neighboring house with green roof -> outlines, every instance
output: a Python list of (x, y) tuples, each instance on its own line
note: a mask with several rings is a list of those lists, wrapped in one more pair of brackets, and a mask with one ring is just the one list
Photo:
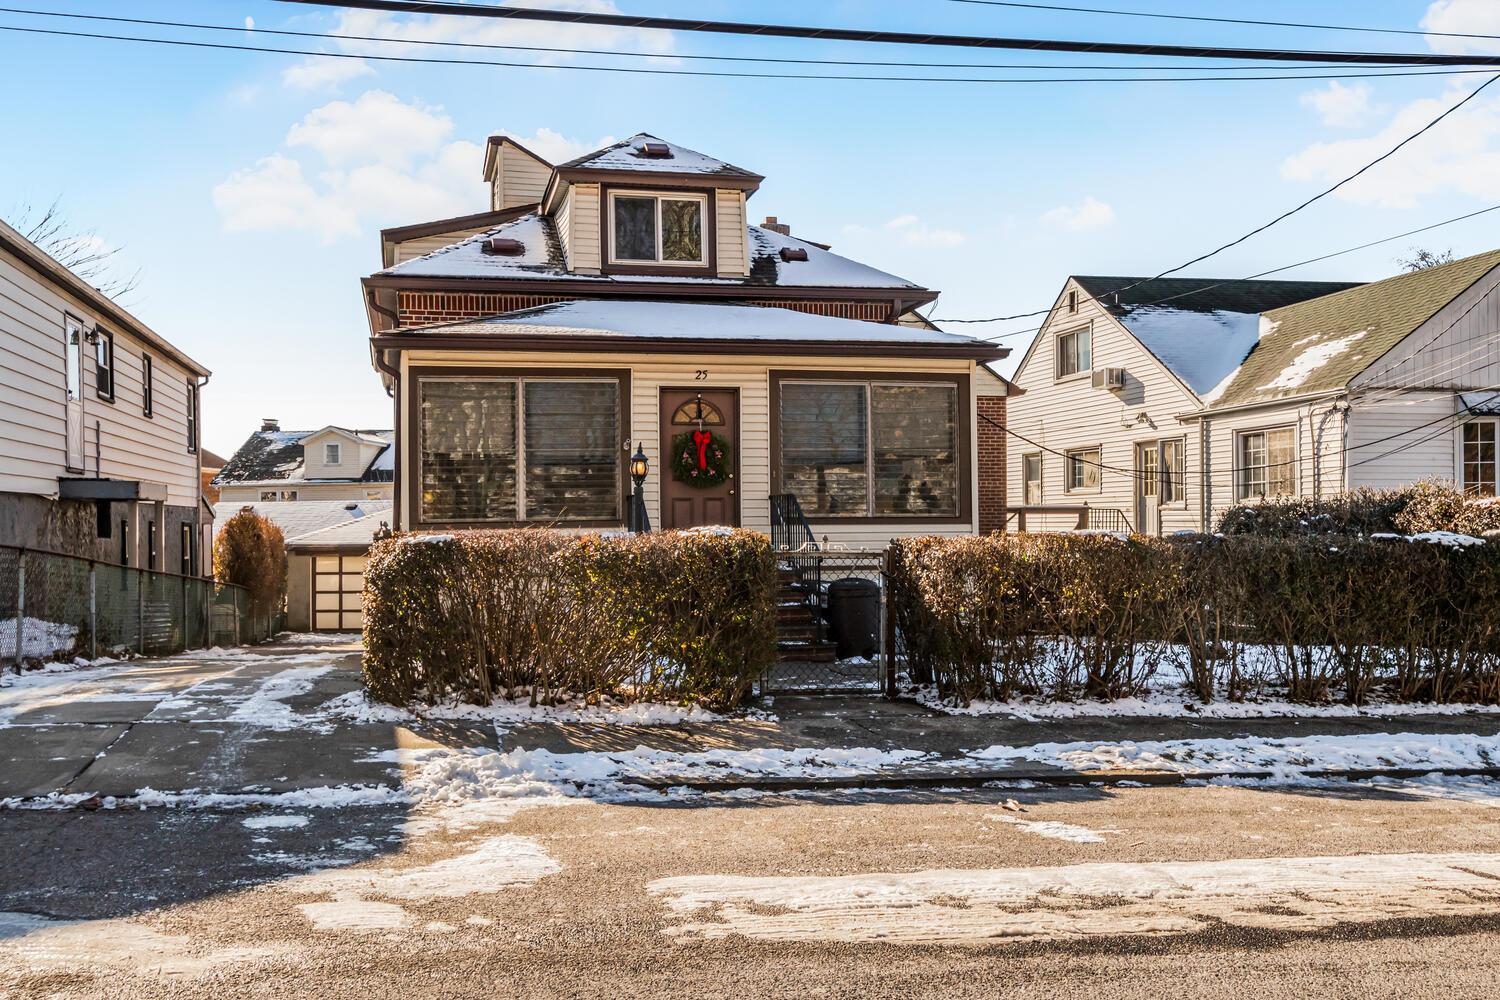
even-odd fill
[(1228, 506), (1270, 495), (1327, 495), (1358, 487), (1394, 487), (1428, 477), (1450, 480), (1479, 495), (1495, 495), (1500, 382), (1500, 254), (1499, 250), (1368, 284), (1318, 282), (1076, 276), (1068, 280), (1012, 381), (1022, 390), (1008, 401), (1009, 493), (1013, 527), (1073, 527), (1086, 503), (1091, 525), (1149, 531), (1207, 530)]

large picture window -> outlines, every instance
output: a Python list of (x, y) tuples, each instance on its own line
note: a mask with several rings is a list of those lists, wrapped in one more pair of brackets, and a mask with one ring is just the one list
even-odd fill
[(1239, 436), (1237, 447), (1237, 499), (1242, 500), (1270, 496), (1295, 494), (1296, 453), (1294, 428), (1289, 427), (1243, 433)]
[(621, 389), (617, 379), (479, 378), (421, 378), (419, 401), (421, 520), (427, 523), (617, 520), (620, 516)]
[(704, 229), (707, 200), (705, 196), (676, 196), (615, 193), (609, 199), (612, 234), (611, 247), (611, 262), (630, 264), (649, 264), (700, 265), (706, 263)]
[(1468, 494), (1489, 497), (1497, 496), (1497, 440), (1500, 436), (1500, 421), (1485, 420), (1466, 423), (1463, 427), (1462, 456), (1463, 490)]
[(916, 383), (784, 381), (779, 386), (780, 481), (782, 490), (796, 495), (806, 513), (822, 517), (953, 517), (960, 514), (959, 391), (953, 383)]

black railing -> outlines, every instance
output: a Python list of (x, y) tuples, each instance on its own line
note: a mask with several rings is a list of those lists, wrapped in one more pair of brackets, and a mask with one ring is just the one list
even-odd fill
[(1124, 512), (1118, 509), (1089, 507), (1087, 514), (1087, 529), (1130, 534), (1134, 530), (1129, 519)]
[(794, 551), (816, 551), (818, 547), (815, 536), (795, 494), (770, 495), (771, 535), (773, 548), (779, 552)]

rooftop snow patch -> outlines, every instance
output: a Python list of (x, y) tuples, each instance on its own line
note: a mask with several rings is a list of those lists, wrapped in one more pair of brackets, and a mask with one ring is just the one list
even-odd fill
[(1118, 320), (1154, 355), (1200, 397), (1206, 396), (1235, 370), (1255, 346), (1259, 337), (1260, 319), (1258, 314), (1233, 312), (1224, 310), (1196, 311), (1166, 306), (1141, 306), (1121, 315)]
[(989, 347), (987, 343), (971, 337), (934, 330), (822, 316), (780, 308), (743, 305), (621, 300), (573, 300), (530, 308), (475, 321), (438, 325), (407, 331), (413, 334), (431, 333), (452, 336), (528, 335), (639, 338), (668, 338), (780, 342), (785, 341), (825, 341), (831, 343), (876, 343)]
[(1295, 390), (1301, 388), (1311, 375), (1333, 359), (1349, 350), (1352, 345), (1366, 336), (1369, 331), (1360, 331), (1344, 337), (1318, 342), (1316, 337), (1305, 338), (1295, 345), (1304, 348), (1272, 380), (1256, 387), (1261, 390)]
[[(639, 133), (610, 146), (561, 165), (557, 169), (590, 169), (660, 173), (712, 174), (759, 179), (758, 175), (718, 159), (645, 133)], [(667, 156), (650, 156), (642, 149), (648, 143), (659, 144), (666, 147)]]

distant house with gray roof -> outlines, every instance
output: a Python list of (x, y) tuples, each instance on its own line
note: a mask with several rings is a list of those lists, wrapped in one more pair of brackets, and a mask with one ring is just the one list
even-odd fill
[(220, 502), (240, 504), (319, 500), (371, 501), (392, 499), (395, 462), (394, 433), (390, 430), (350, 429), (332, 425), (309, 431), (283, 431), (276, 419), (267, 418), (222, 467), (211, 483), (218, 488)]
[(1148, 531), (1208, 530), (1227, 507), (1271, 495), (1322, 496), (1360, 487), (1389, 488), (1428, 478), (1447, 480), (1476, 495), (1496, 495), (1497, 420), (1500, 412), (1500, 255), (1500, 250), (1366, 284), (1320, 282), (1075, 276), (1070, 277), (1012, 380), (1019, 389), (1007, 406), (1011, 526), (1069, 528), (1084, 524)]

